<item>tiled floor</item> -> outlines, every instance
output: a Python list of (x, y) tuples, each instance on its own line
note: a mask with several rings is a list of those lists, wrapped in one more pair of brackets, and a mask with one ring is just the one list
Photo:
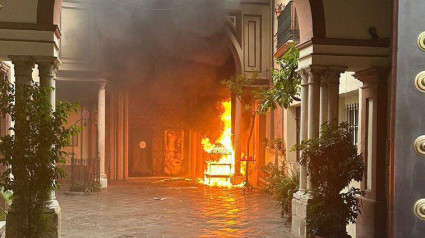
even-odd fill
[(251, 194), (244, 194), (240, 188), (225, 189), (202, 186), (189, 181), (152, 179), (136, 183), (116, 184), (96, 195), (72, 197), (65, 195), (63, 191), (56, 193), (62, 209), (62, 237), (66, 238), (113, 237), (246, 237), (277, 237), (281, 238), (290, 237), (288, 230), (285, 226), (275, 202), (262, 192), (258, 191)]

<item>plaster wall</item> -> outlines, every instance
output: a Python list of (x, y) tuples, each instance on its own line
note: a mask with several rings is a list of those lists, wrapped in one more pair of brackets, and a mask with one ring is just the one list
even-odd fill
[(377, 30), (380, 38), (387, 38), (391, 37), (392, 31), (392, 1), (388, 0), (346, 0), (342, 1), (338, 0), (328, 0), (323, 1), (325, 14), (326, 28), (326, 37), (331, 38), (356, 39), (372, 39), (368, 32), (369, 27), (375, 27)]
[(37, 23), (37, 12), (38, 0), (0, 0), (0, 4), (4, 6), (0, 11), (0, 21), (8, 22), (31, 23)]

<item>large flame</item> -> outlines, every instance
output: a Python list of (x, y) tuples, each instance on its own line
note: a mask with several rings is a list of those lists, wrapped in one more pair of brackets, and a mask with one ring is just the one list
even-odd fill
[[(218, 161), (206, 161), (207, 165), (207, 168), (204, 173), (204, 184), (214, 186), (232, 186), (231, 178), (235, 172), (235, 161), (234, 150), (232, 146), (232, 130), (231, 126), (232, 122), (231, 113), (231, 100), (229, 99), (221, 103), (221, 107), (223, 108), (224, 112), (220, 116), (222, 123), (222, 132), (219, 138), (216, 140), (214, 144), (207, 138), (202, 139), (203, 148), (205, 152), (210, 153), (218, 146), (224, 147), (230, 154), (223, 154)], [(226, 176), (230, 175), (230, 177), (209, 177), (209, 175), (222, 176)]]

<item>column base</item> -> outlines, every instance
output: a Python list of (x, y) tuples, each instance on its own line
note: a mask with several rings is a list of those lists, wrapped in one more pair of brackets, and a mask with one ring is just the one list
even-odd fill
[(357, 218), (356, 227), (356, 237), (368, 237), (383, 238), (387, 237), (386, 226), (387, 217), (386, 204), (385, 202), (379, 201), (374, 200), (363, 197), (359, 197), (360, 202), (361, 206), (361, 212)]
[(108, 184), (107, 178), (106, 174), (104, 174), (100, 176), (100, 182), (101, 188), (107, 188)]
[[(53, 200), (46, 205), (45, 213), (48, 219), (48, 229), (47, 233), (43, 235), (43, 238), (61, 238), (61, 209), (57, 200)], [(7, 213), (6, 220), (6, 234), (8, 238), (20, 238), (25, 237), (22, 233), (22, 223), (19, 223), (19, 218), (17, 217), (21, 215), (15, 212), (14, 211), (12, 206)]]
[(306, 222), (307, 214), (307, 210), (309, 201), (311, 198), (310, 194), (306, 191), (298, 191), (298, 192), (294, 194), (294, 196), (292, 200), (292, 234), (300, 238), (306, 238), (307, 236)]

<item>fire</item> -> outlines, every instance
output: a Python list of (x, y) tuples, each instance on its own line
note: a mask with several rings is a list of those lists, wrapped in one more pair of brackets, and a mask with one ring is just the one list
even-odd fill
[(204, 151), (210, 154), (220, 154), (221, 158), (217, 161), (209, 160), (211, 161), (206, 161), (207, 167), (204, 173), (204, 179), (203, 183), (207, 185), (216, 186), (232, 186), (231, 178), (232, 178), (235, 172), (235, 159), (234, 150), (232, 144), (232, 130), (231, 126), (232, 122), (231, 113), (231, 100), (229, 99), (221, 103), (221, 106), (224, 111), (220, 116), (222, 123), (222, 131), (220, 137), (216, 140), (214, 144), (207, 138), (202, 139), (202, 143)]

